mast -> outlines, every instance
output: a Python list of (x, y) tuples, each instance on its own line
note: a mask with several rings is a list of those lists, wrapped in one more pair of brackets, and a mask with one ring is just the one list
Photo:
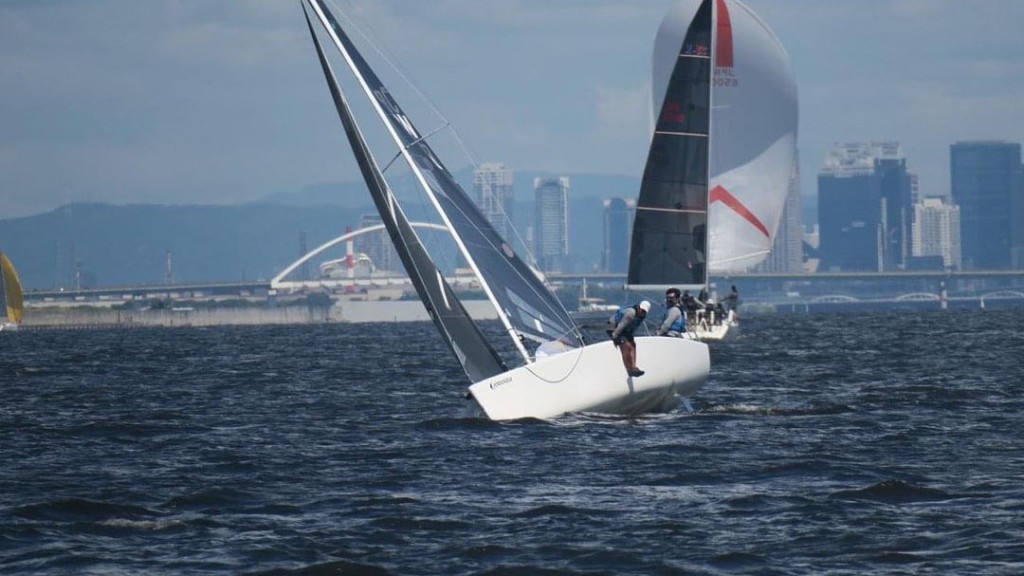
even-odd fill
[(532, 362), (532, 357), (526, 349), (517, 331), (512, 325), (506, 312), (499, 303), (495, 296), (492, 288), (456, 230), (415, 160), (411, 156), (407, 147), (397, 133), (388, 116), (365, 78), (360, 71), (348, 49), (344, 46), (324, 12), (321, 0), (308, 0), (335, 45), (342, 55), (393, 140), (399, 149), (420, 185), (425, 191), (467, 263), (473, 272), (496, 312), (498, 317), (519, 353), (527, 363)]
[(714, 0), (711, 9), (711, 39), (709, 47), (709, 55), (711, 62), (709, 69), (708, 122), (708, 137), (709, 141), (706, 167), (707, 173), (707, 219), (705, 241), (705, 265), (704, 290), (710, 297), (711, 253), (711, 231), (710, 227), (711, 221), (710, 215), (711, 209), (711, 192), (712, 160), (715, 154), (715, 148), (718, 139), (713, 138), (714, 132), (714, 118), (715, 88), (714, 79), (717, 66), (717, 54), (719, 33), (718, 29), (719, 15), (719, 8), (727, 0)]

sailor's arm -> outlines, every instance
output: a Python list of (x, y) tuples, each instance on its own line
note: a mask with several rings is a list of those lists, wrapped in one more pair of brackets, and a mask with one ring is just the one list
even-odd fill
[(666, 334), (670, 329), (672, 325), (678, 318), (680, 314), (679, 309), (673, 305), (667, 312), (664, 320), (658, 328), (655, 334), (659, 336)]

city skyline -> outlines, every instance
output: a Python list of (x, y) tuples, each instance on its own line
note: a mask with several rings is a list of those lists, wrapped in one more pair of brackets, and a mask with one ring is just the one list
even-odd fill
[[(0, 99), (6, 128), (0, 139), (0, 219), (39, 213), (71, 202), (214, 204), (253, 201), (277, 192), (296, 192), (314, 183), (358, 180), (338, 133), (296, 2), (221, 3), (208, 0), (141, 3), (113, 0), (86, 3), (52, 0), (48, 2), (12, 1), (0, 5), (0, 79), (6, 88)], [(408, 0), (359, 2), (359, 19), (370, 24), (380, 44), (457, 128), (477, 163), (499, 160), (513, 169), (639, 176), (649, 137), (648, 83), (654, 35), (672, 1), (603, 1), (553, 6), (539, 0), (487, 3), (454, 0), (427, 6)], [(752, 0), (745, 2), (771, 26), (791, 56), (800, 92), (802, 189), (805, 198), (816, 195), (814, 179), (828, 149), (836, 142), (900, 141), (925, 195), (949, 195), (949, 146), (962, 140), (1024, 141), (1024, 60), (1014, 24), (1024, 16), (1024, 3), (1002, 0), (963, 3), (950, 0), (786, 1)]]

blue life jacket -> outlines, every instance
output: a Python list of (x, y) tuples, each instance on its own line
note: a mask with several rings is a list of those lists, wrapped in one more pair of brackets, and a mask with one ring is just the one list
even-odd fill
[(669, 331), (673, 331), (681, 333), (686, 331), (686, 309), (680, 304), (678, 303), (673, 306), (680, 311), (680, 316), (672, 324), (669, 329)]
[[(638, 306), (628, 306), (619, 309), (613, 317), (613, 323), (616, 328), (624, 317), (626, 310), (633, 308), (636, 314), (638, 311)], [(624, 332), (631, 332), (642, 325), (643, 320), (638, 314), (634, 316), (632, 324), (624, 329)]]

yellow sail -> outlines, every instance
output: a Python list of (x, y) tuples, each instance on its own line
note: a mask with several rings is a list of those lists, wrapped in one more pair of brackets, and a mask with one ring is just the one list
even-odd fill
[(23, 296), (21, 284), (14, 267), (10, 260), (4, 253), (0, 252), (0, 289), (2, 289), (2, 294), (0, 294), (0, 300), (5, 306), (6, 310), (4, 311), (8, 321), (17, 324), (21, 323), (23, 315)]

